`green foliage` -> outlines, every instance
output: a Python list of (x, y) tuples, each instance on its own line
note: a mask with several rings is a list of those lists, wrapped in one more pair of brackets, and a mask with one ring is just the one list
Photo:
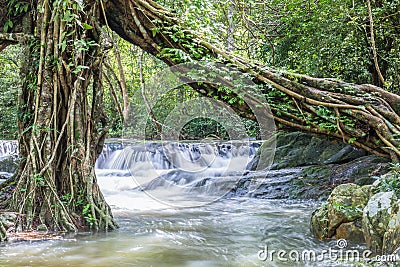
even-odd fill
[(224, 126), (214, 120), (206, 118), (198, 118), (191, 121), (185, 125), (182, 129), (180, 133), (180, 139), (187, 140), (198, 140), (212, 138), (210, 139), (229, 140), (229, 135), (226, 130)]
[(393, 191), (398, 198), (400, 198), (400, 163), (390, 163), (389, 168), (390, 172), (385, 175), (381, 177), (373, 177), (378, 180), (377, 183), (377, 191), (380, 192), (386, 192)]
[(90, 226), (91, 227), (93, 226), (95, 221), (96, 221), (96, 218), (94, 218), (91, 212), (91, 206), (90, 204), (86, 204), (83, 208), (82, 213), (83, 216), (87, 223), (88, 222)]
[(397, 195), (395, 196), (400, 197), (400, 174), (398, 173), (396, 174), (398, 175), (387, 178), (381, 179), (380, 183), (378, 188), (380, 192), (387, 192), (392, 191)]
[(348, 142), (349, 144), (353, 144), (357, 139), (358, 138), (353, 137), (349, 139)]
[[(29, 2), (13, 0), (9, 0), (7, 4), (8, 12), (8, 17), (17, 17), (25, 13), (29, 10), (30, 4)], [(6, 32), (11, 32), (11, 31), (14, 26), (14, 24), (12, 20), (10, 19), (6, 21), (3, 27), (5, 33)]]
[(20, 56), (19, 46), (11, 46), (6, 49), (0, 54), (0, 66), (2, 66), (2, 70), (0, 73), (0, 139), (16, 139), (17, 135), (17, 102), (18, 92), (21, 85), (20, 80), (18, 69), (20, 64), (19, 62)]
[[(256, 60), (264, 64), (318, 77), (333, 77), (355, 83), (369, 83), (380, 85), (375, 70), (369, 35), (369, 21), (367, 5), (365, 1), (357, 0), (335, 0), (315, 1), (293, 0), (284, 1), (276, 0), (257, 1), (253, 0), (226, 1), (218, 0), (209, 1), (197, 0), (191, 1), (185, 0), (181, 1), (159, 0), (160, 4), (168, 6), (180, 16), (186, 25), (203, 36), (222, 46), (227, 46), (227, 39), (233, 38), (234, 53), (252, 60)], [(382, 1), (383, 0), (372, 1), (372, 8), (375, 32), (375, 38), (380, 68), (386, 80), (385, 87), (390, 90), (398, 93), (400, 89), (400, 38), (400, 23), (399, 18), (400, 2), (396, 0)]]
[[(185, 49), (162, 48), (158, 57), (168, 57), (178, 64), (198, 60), (208, 60), (202, 48), (190, 40), (194, 32), (214, 44), (227, 48), (227, 40), (232, 37), (234, 41), (232, 53), (262, 64), (319, 77), (333, 77), (356, 83), (374, 83), (374, 68), (368, 34), (368, 14), (365, 2), (360, 0), (350, 1), (329, 0), (319, 1), (290, 0), (286, 1), (272, 0), (261, 1), (184, 0), (180, 1), (158, 0), (160, 4), (169, 7), (191, 31), (184, 30), (179, 24), (164, 28), (162, 21), (152, 21), (154, 25), (150, 34), (153, 38), (162, 34)], [(386, 79), (386, 88), (399, 93), (400, 83), (400, 42), (399, 1), (379, 1), (372, 1), (376, 41), (380, 64)], [(16, 138), (16, 103), (19, 80), (17, 72), (18, 58), (18, 48), (11, 47), (2, 52), (0, 59), (3, 70), (0, 74), (0, 133), (3, 138)], [(63, 1), (59, 0), (54, 2), (54, 8), (58, 8), (66, 27), (60, 45), (63, 52), (69, 49), (88, 52), (96, 45), (79, 36), (72, 42), (70, 37), (76, 33), (76, 25), (90, 32), (94, 26), (81, 22), (76, 14), (85, 10), (81, 1)], [(296, 106), (291, 97), (269, 86), (266, 97), (270, 105), (278, 115), (289, 114), (304, 119), (308, 123), (313, 123), (331, 132), (338, 132), (335, 113), (330, 109), (318, 107), (319, 119), (306, 118)], [(138, 118), (146, 114), (135, 107), (141, 103), (140, 99), (134, 99), (134, 95), (140, 91), (139, 67), (139, 49), (113, 35), (120, 49), (132, 110)], [(192, 93), (174, 91), (166, 95), (158, 102), (153, 111), (157, 119), (162, 122), (177, 104), (198, 97)], [(109, 138), (123, 136), (123, 124), (108, 84), (103, 82), (106, 88), (104, 105), (110, 120)], [(221, 129), (217, 124), (205, 119), (198, 119), (186, 125), (187, 137), (198, 138), (213, 134), (225, 139), (222, 132), (213, 132)], [(143, 62), (143, 73), (145, 81), (166, 67), (161, 61), (145, 54)], [(9, 15), (17, 15), (26, 12), (30, 3), (12, 0), (7, 3)], [(157, 128), (151, 120), (145, 125), (136, 125), (145, 129), (149, 138), (159, 138)], [(79, 75), (87, 70), (86, 66), (76, 66), (70, 57), (66, 63), (74, 74)], [(222, 100), (232, 104), (244, 102), (241, 96), (224, 95)], [(257, 136), (257, 125), (246, 121), (245, 123), (250, 136)], [(341, 114), (340, 122), (346, 126), (355, 128), (355, 121)], [(118, 74), (117, 63), (112, 50), (108, 59), (113, 71)], [(10, 31), (14, 26), (11, 20), (4, 25), (4, 31)], [(30, 120), (32, 115), (25, 111), (23, 120)], [(220, 87), (221, 93), (230, 93), (228, 88)], [(60, 64), (57, 59), (53, 59), (55, 69)], [(118, 82), (112, 80), (113, 87), (118, 89)], [(222, 94), (209, 95), (219, 100)], [(117, 102), (123, 103), (119, 92)], [(32, 78), (32, 91), (36, 81)], [(356, 139), (352, 138), (348, 142), (353, 143)], [(111, 77), (109, 70), (104, 71)]]
[(400, 163), (390, 163), (390, 168), (389, 166), (390, 170), (391, 170), (399, 175), (400, 175)]
[(362, 215), (363, 209), (359, 207), (355, 206), (348, 205), (335, 203), (334, 202), (333, 207), (334, 209), (345, 214), (346, 217), (357, 217), (361, 215)]

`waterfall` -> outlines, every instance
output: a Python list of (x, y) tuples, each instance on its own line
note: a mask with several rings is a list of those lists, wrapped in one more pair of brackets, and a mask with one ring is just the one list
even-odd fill
[(12, 176), (15, 171), (17, 167), (18, 155), (18, 145), (17, 141), (9, 140), (0, 140), (0, 183), (4, 182), (7, 179)]
[(244, 159), (253, 158), (261, 142), (253, 142), (249, 143), (243, 142), (189, 143), (173, 142), (163, 143), (150, 142), (146, 143), (125, 145), (121, 143), (106, 143), (100, 156), (96, 163), (96, 169), (103, 169), (127, 170), (135, 167), (141, 163), (151, 163), (154, 169), (165, 170), (169, 169), (193, 167), (197, 170), (197, 167), (216, 167), (225, 165), (224, 160), (229, 159), (240, 158)]
[(11, 157), (9, 156), (17, 157), (18, 155), (18, 145), (17, 141), (11, 140), (0, 140), (0, 159), (2, 158)]
[[(165, 190), (169, 193), (179, 194), (183, 192), (197, 194), (208, 194), (225, 192), (237, 182), (246, 171), (246, 167), (256, 153), (262, 142), (254, 141), (227, 141), (225, 142), (153, 142), (131, 143), (126, 144), (122, 142), (118, 144), (114, 143), (106, 144), (96, 164), (96, 171), (99, 177), (107, 177), (107, 179), (101, 179), (102, 183), (107, 183), (105, 187), (109, 189), (115, 186), (115, 191), (135, 189), (145, 191)], [(135, 183), (130, 179), (122, 179), (117, 177), (134, 177)]]
[[(197, 142), (138, 142), (112, 139), (106, 141), (101, 154), (96, 162), (96, 172), (105, 190), (116, 192), (123, 190), (137, 189), (146, 191), (164, 189), (171, 191), (180, 191), (210, 194), (214, 192), (224, 191), (238, 181), (246, 171), (246, 167), (256, 153), (262, 142), (252, 141)], [(0, 179), (4, 180), (12, 175), (15, 170), (18, 153), (18, 143), (14, 141), (0, 141)]]

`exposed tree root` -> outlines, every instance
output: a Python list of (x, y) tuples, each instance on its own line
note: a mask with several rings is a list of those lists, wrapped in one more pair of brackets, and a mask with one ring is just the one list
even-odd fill
[[(123, 38), (148, 52), (160, 58), (170, 66), (187, 62), (181, 58), (175, 58), (163, 53), (167, 49), (175, 49), (180, 50), (193, 60), (202, 60), (205, 55), (213, 57), (219, 62), (231, 64), (242, 72), (250, 74), (256, 84), (262, 85), (262, 93), (268, 98), (268, 102), (280, 127), (332, 136), (381, 156), (390, 157), (394, 160), (400, 156), (400, 96), (387, 92), (380, 88), (370, 85), (358, 85), (331, 79), (314, 78), (309, 76), (275, 70), (249, 62), (245, 59), (224, 50), (206, 41), (188, 28), (171, 12), (151, 1), (139, 0), (112, 0), (107, 2), (105, 8), (108, 25)], [(216, 85), (206, 84), (201, 86), (193, 85), (193, 89), (206, 96), (217, 96), (222, 102), (236, 96), (219, 90)], [(240, 115), (247, 118), (255, 119), (247, 105), (236, 102), (228, 104)], [(279, 94), (270, 94), (278, 89)], [(175, 36), (182, 36), (178, 40)]]

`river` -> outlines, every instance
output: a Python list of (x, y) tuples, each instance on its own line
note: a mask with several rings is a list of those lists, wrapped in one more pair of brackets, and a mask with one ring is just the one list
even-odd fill
[[(334, 264), (325, 259), (323, 263), (310, 260), (295, 262), (285, 262), (276, 258), (263, 258), (266, 244), (269, 250), (279, 250), (294, 251), (313, 250), (318, 253), (325, 249), (335, 247), (335, 241), (320, 241), (311, 236), (309, 229), (309, 221), (313, 210), (317, 207), (318, 203), (283, 200), (272, 200), (243, 197), (222, 197), (217, 192), (227, 189), (211, 182), (201, 190), (191, 190), (202, 181), (209, 181), (210, 169), (206, 170), (207, 175), (194, 175), (195, 180), (189, 179), (191, 175), (177, 175), (176, 170), (164, 163), (153, 148), (152, 160), (159, 163), (155, 169), (160, 172), (158, 177), (164, 177), (167, 182), (173, 181), (175, 185), (183, 186), (186, 191), (174, 190), (162, 183), (152, 183), (156, 177), (151, 177), (142, 184), (142, 190), (137, 188), (138, 176), (148, 177), (151, 172), (142, 172), (147, 169), (145, 159), (139, 150), (129, 152), (129, 157), (135, 158), (133, 166), (143, 166), (133, 173), (132, 169), (120, 162), (121, 147), (105, 150), (105, 154), (98, 160), (97, 169), (98, 181), (107, 201), (111, 206), (116, 220), (120, 226), (118, 230), (105, 233), (80, 233), (76, 235), (66, 236), (64, 240), (37, 241), (31, 242), (9, 242), (0, 245), (0, 266), (161, 266), (203, 267), (213, 266), (347, 266), (342, 264)], [(232, 147), (229, 151), (212, 162), (213, 175), (229, 181), (238, 175), (236, 170), (221, 174), (221, 167), (233, 158), (244, 157), (242, 152), (234, 152)], [(190, 148), (190, 161), (197, 160), (195, 155), (199, 150)], [(248, 161), (254, 155), (257, 145), (254, 150), (245, 156)], [(126, 160), (128, 153), (121, 159)], [(188, 147), (184, 151), (188, 156)], [(210, 192), (210, 188), (218, 188)]]

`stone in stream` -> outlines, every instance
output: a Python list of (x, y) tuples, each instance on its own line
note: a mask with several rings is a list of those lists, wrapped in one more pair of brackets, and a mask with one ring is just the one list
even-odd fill
[(317, 238), (329, 238), (333, 237), (360, 242), (365, 241), (368, 248), (376, 254), (385, 255), (389, 255), (400, 252), (400, 202), (399, 198), (400, 192), (400, 172), (392, 171), (383, 175), (372, 185), (361, 187), (357, 185), (351, 184), (340, 185), (333, 191), (327, 202), (323, 204), (313, 213), (311, 221), (311, 231)]
[(385, 175), (381, 176), (373, 185), (377, 193), (370, 199), (367, 206), (364, 210), (363, 226), (366, 243), (371, 249), (384, 254), (389, 254), (395, 251), (399, 251), (400, 245), (400, 202), (399, 198), (400, 194), (400, 173), (397, 171), (391, 171)]
[(395, 252), (398, 254), (400, 253), (400, 210), (399, 212), (400, 203), (398, 200), (394, 208), (398, 210), (397, 211), (396, 213), (395, 210), (392, 210), (392, 215), (390, 216), (389, 223), (388, 223), (386, 231), (383, 237), (382, 253), (385, 254), (389, 254)]
[[(348, 224), (354, 222), (358, 221), (362, 219), (363, 211), (368, 202), (371, 188), (371, 186), (361, 186), (354, 184), (344, 184), (336, 187), (332, 192), (326, 203), (323, 205), (312, 214), (311, 223), (311, 232), (320, 239), (325, 238), (330, 238), (336, 235), (339, 228), (339, 237), (343, 237), (359, 239), (359, 234), (361, 226), (359, 223)], [(342, 226), (342, 224), (347, 224)]]
[(9, 212), (2, 212), (4, 213), (0, 213), (0, 241), (4, 241), (7, 240), (7, 232), (8, 230), (13, 228), (17, 219), (17, 215), (15, 213)]
[(290, 133), (278, 133), (276, 140), (276, 149), (274, 159), (274, 163), (271, 167), (271, 169), (275, 169), (290, 168), (302, 166), (307, 166), (319, 164), (336, 164), (350, 161), (366, 155), (366, 152), (360, 149), (354, 148), (346, 144), (332, 140), (327, 140), (304, 133), (298, 132), (294, 132)]
[(336, 239), (341, 239), (350, 240), (355, 242), (362, 243), (364, 242), (364, 235), (362, 229), (362, 222), (361, 218), (356, 220), (348, 223), (342, 223), (336, 230), (336, 236), (335, 234)]
[(381, 192), (373, 195), (366, 206), (364, 210), (363, 217), (363, 227), (365, 236), (365, 240), (368, 246), (373, 252), (378, 253), (382, 252), (383, 242), (383, 237), (388, 227), (389, 222), (392, 216), (393, 209), (398, 209), (397, 199), (392, 191), (390, 192)]
[[(241, 195), (245, 195), (250, 191), (248, 187), (251, 183), (252, 178), (258, 180), (259, 188), (252, 192), (250, 196), (261, 198), (270, 198), (313, 199), (326, 200), (336, 185), (352, 182), (359, 185), (364, 185), (371, 184), (375, 181), (373, 177), (381, 175), (388, 172), (388, 160), (374, 155), (366, 155), (365, 151), (354, 148), (346, 144), (335, 141), (322, 139), (308, 134), (296, 132), (292, 133), (288, 133), (278, 132), (276, 139), (276, 146), (274, 162), (270, 167), (271, 171), (264, 176), (264, 182), (258, 173), (254, 173), (250, 171), (267, 169), (267, 166), (259, 166), (262, 162), (259, 155), (270, 154), (268, 150), (266, 154), (264, 149), (269, 147), (267, 141), (260, 147), (255, 157), (251, 160), (247, 166), (247, 170), (250, 170), (249, 174), (243, 177), (228, 196)], [(286, 170), (295, 169), (300, 170), (295, 173), (288, 175)], [(276, 170), (282, 170), (281, 176)]]

